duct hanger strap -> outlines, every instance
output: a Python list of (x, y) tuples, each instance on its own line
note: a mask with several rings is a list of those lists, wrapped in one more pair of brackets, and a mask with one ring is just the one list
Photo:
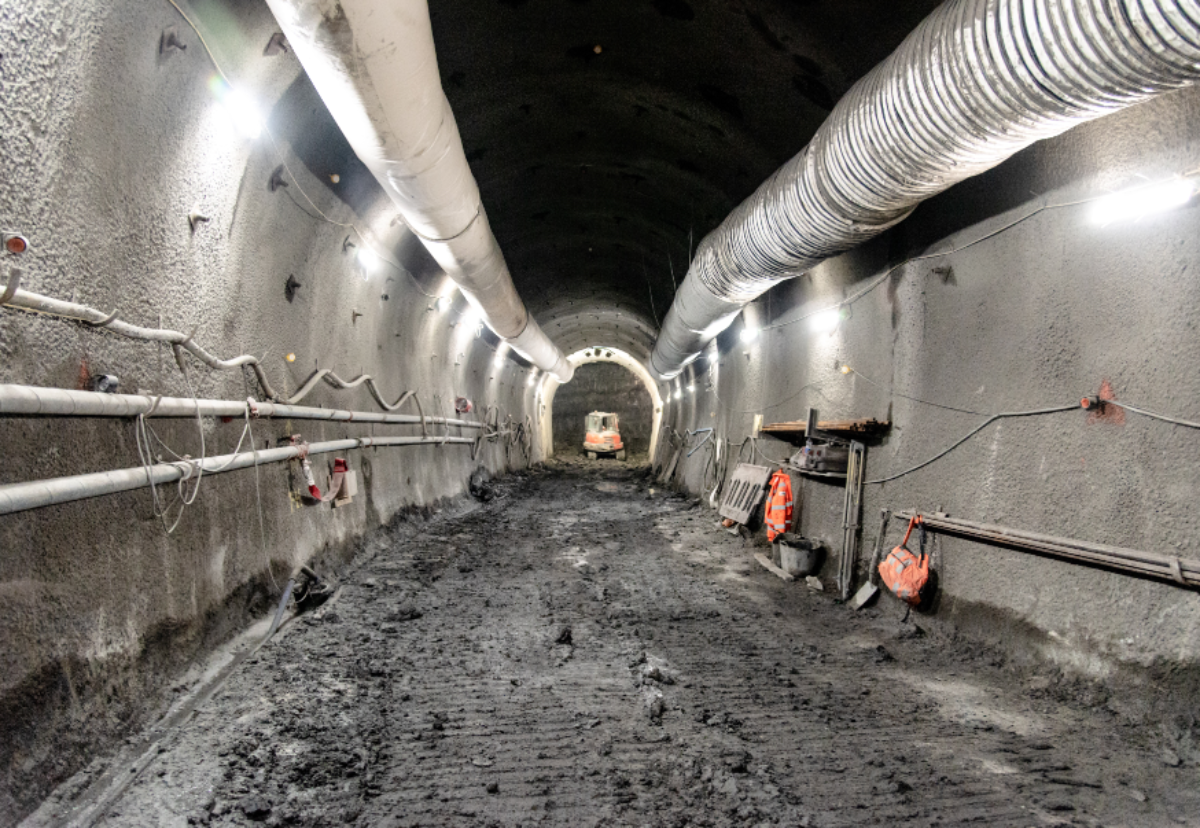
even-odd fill
[(410, 223), (406, 221), (407, 226), (411, 232), (424, 242), (437, 244), (451, 242), (465, 235), (480, 217), (482, 213), (482, 205), (480, 204), (471, 218), (463, 228), (452, 236), (439, 238), (439, 237), (426, 236), (419, 231)]

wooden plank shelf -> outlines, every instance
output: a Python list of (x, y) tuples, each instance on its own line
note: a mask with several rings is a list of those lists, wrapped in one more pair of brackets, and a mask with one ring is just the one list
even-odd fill
[[(857, 436), (874, 436), (886, 433), (892, 427), (890, 422), (871, 419), (819, 421), (817, 425), (819, 430), (842, 436), (852, 437)], [(763, 426), (761, 430), (764, 433), (792, 437), (805, 435), (807, 425), (805, 421), (794, 421), (770, 424)]]

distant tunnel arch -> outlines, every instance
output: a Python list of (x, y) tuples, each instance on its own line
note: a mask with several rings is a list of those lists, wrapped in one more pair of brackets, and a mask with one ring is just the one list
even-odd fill
[[(592, 345), (570, 354), (567, 359), (577, 370), (576, 378), (564, 389), (551, 378), (547, 378), (543, 402), (541, 437), (545, 455), (574, 452), (581, 449), (584, 431), (583, 419), (590, 410), (614, 411), (621, 416), (621, 432), (630, 451), (653, 457), (659, 440), (663, 403), (659, 390), (643, 363), (619, 348)], [(593, 364), (600, 370), (588, 370)], [(614, 369), (619, 369), (621, 374), (613, 374)], [(606, 374), (602, 369), (611, 365)]]

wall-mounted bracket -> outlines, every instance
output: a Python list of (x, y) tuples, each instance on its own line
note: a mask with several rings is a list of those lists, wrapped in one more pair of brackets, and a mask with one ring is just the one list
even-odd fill
[(274, 32), (270, 38), (263, 52), (264, 56), (274, 56), (280, 54), (285, 54), (290, 52), (285, 35), (281, 32)]
[(281, 187), (288, 187), (287, 181), (283, 179), (284, 168), (284, 164), (279, 164), (272, 172), (268, 184), (268, 188), (273, 193)]
[(160, 37), (159, 52), (164, 55), (172, 51), (186, 51), (187, 45), (180, 40), (176, 25), (171, 25), (164, 29)]

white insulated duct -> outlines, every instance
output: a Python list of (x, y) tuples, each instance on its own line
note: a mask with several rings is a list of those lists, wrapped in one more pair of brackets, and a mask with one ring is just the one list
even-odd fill
[(649, 364), (659, 379), (671, 379), (698, 356), (703, 346), (730, 324), (743, 306), (779, 282), (801, 275), (825, 259), (859, 245), (904, 219), (918, 203), (998, 164), (1029, 144), (1200, 79), (1200, 0), (949, 0), (914, 30), (898, 49), (852, 88), (802, 152), (782, 167), (703, 241), (666, 318)]
[(567, 383), (574, 371), (559, 348), (545, 335), (522, 303), (483, 209), (477, 185), (468, 166), (453, 114), (441, 86), (426, 0), (266, 0), (309, 77), (353, 149), (382, 185), (405, 221), (473, 305), (480, 310), (490, 328), (536, 366)]

